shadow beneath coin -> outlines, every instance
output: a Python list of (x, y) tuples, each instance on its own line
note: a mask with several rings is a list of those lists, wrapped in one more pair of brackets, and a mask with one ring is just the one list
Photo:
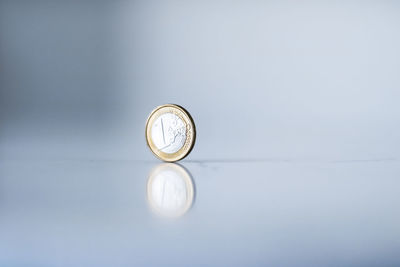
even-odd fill
[(187, 213), (194, 204), (196, 192), (195, 188), (195, 184), (191, 174), (185, 167), (175, 163), (161, 163), (156, 166), (150, 171), (147, 184), (147, 198), (149, 206), (153, 212), (161, 217), (170, 218), (177, 218), (182, 216)]

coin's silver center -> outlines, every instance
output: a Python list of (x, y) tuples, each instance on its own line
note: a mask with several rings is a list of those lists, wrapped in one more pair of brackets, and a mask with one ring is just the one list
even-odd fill
[(166, 113), (159, 116), (155, 121), (152, 126), (151, 133), (152, 140), (155, 145), (159, 151), (170, 154), (174, 153), (180, 150), (184, 146), (186, 139), (186, 126), (182, 119), (176, 115), (172, 113)]

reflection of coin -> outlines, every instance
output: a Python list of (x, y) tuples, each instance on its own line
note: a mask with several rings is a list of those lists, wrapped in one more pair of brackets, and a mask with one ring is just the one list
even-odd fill
[(157, 107), (150, 115), (146, 124), (146, 138), (148, 146), (155, 155), (162, 160), (172, 162), (180, 160), (187, 156), (194, 146), (196, 134), (195, 125), (193, 120), (188, 112), (183, 108), (179, 106), (171, 104), (168, 104)]
[(165, 217), (179, 217), (186, 213), (192, 205), (194, 198), (194, 183), (188, 171), (178, 164), (170, 163), (163, 163), (154, 168), (150, 173), (147, 185), (147, 195), (150, 206), (156, 213)]

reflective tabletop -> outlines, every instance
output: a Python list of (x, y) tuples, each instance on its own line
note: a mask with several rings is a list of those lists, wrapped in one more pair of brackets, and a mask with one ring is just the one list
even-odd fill
[(255, 266), (395, 266), (400, 264), (400, 246), (399, 179), (400, 167), (397, 160), (346, 161), (277, 160), (260, 159), (256, 160), (184, 161), (179, 164), (151, 161), (4, 160), (0, 161), (0, 266)]

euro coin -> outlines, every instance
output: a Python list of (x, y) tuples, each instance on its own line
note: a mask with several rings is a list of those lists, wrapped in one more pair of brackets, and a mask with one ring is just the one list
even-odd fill
[(145, 132), (146, 132), (146, 140), (148, 146), (155, 156), (164, 161), (169, 162), (174, 162), (182, 159), (190, 153), (194, 145), (196, 137), (196, 131), (194, 122), (191, 116), (183, 107), (172, 104), (167, 104), (158, 107), (152, 111), (147, 120)]

